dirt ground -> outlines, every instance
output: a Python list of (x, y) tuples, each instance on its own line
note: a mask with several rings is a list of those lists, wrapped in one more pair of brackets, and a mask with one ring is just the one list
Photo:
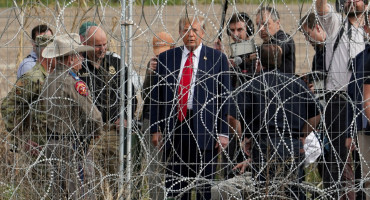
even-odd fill
[[(36, 6), (30, 4), (22, 7), (24, 12), (20, 13), (20, 8), (0, 9), (0, 25), (5, 28), (0, 32), (0, 101), (8, 93), (16, 79), (16, 72), (18, 63), (32, 50), (30, 39), (30, 34), (31, 30), (36, 24), (47, 23), (52, 27), (55, 34), (60, 34), (74, 32), (78, 32), (78, 28), (82, 22), (95, 20), (108, 33), (110, 50), (120, 53), (121, 35), (121, 30), (119, 19), (121, 11), (119, 7), (111, 7), (108, 5), (104, 5), (90, 9), (83, 7), (79, 9), (75, 8), (65, 8), (61, 7), (58, 13), (56, 7)], [(221, 13), (221, 5), (212, 5), (186, 6), (134, 6), (133, 11), (132, 42), (132, 63), (134, 68), (139, 74), (143, 75), (145, 71), (147, 62), (153, 54), (151, 48), (151, 41), (153, 34), (162, 31), (168, 31), (177, 43), (177, 45), (181, 45), (182, 43), (178, 33), (178, 17), (187, 13), (197, 13), (206, 16), (207, 22), (207, 32), (204, 43), (211, 46), (215, 40), (215, 36), (219, 28), (219, 24)], [(312, 47), (306, 43), (302, 34), (297, 29), (300, 16), (299, 6), (294, 4), (288, 5), (280, 4), (276, 7), (280, 13), (282, 29), (293, 36), (296, 45), (297, 73), (300, 74), (309, 70), (313, 53)], [(236, 10), (249, 13), (255, 22), (255, 15), (258, 5), (243, 4), (241, 5), (230, 5), (227, 14), (227, 18)], [(225, 33), (224, 35), (224, 44), (228, 50), (228, 45), (231, 41)], [(305, 14), (311, 5), (305, 4), (301, 15)], [(257, 34), (255, 38), (258, 44), (261, 42)], [(127, 47), (129, 43), (126, 41), (125, 46)]]

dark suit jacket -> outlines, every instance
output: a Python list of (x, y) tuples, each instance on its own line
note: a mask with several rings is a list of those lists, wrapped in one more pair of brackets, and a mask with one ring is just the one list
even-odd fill
[[(219, 51), (203, 45), (200, 54), (193, 99), (193, 118), (191, 119), (194, 127), (192, 131), (196, 138), (200, 149), (209, 150), (213, 148), (215, 144), (216, 134), (221, 134), (228, 135), (228, 127), (226, 119), (226, 114), (228, 113), (230, 89), (230, 77), (228, 71), (228, 61), (226, 56)], [(181, 67), (182, 52), (184, 47), (178, 47), (160, 54), (158, 60), (157, 74), (154, 78), (150, 111), (151, 113), (151, 133), (161, 131), (166, 141), (171, 138), (174, 132), (174, 126), (177, 122), (178, 90), (178, 78)], [(165, 142), (166, 148), (169, 148), (168, 142)]]

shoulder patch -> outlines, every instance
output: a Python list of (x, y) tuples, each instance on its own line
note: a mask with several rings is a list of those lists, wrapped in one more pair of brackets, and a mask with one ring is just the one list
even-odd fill
[(82, 81), (78, 81), (77, 83), (76, 81), (75, 88), (76, 90), (79, 94), (83, 96), (87, 96), (88, 94), (87, 88), (85, 83)]

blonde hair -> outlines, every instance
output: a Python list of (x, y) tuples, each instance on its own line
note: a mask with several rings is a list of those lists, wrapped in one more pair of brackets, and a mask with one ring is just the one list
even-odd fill
[(187, 15), (182, 17), (181, 17), (179, 21), (179, 32), (183, 31), (184, 26), (187, 24), (193, 24), (194, 22), (198, 22), (201, 26), (204, 32), (206, 29), (205, 20), (203, 16), (191, 16)]

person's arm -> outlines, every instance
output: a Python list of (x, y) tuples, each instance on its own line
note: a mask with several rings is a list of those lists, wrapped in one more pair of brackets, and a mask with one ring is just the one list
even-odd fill
[[(161, 92), (162, 87), (165, 87), (163, 83), (161, 85), (159, 82), (159, 76), (161, 75), (157, 75), (152, 77), (153, 81), (152, 83), (152, 87), (150, 91), (150, 122), (151, 126), (150, 128), (150, 132), (152, 135), (152, 144), (157, 147), (161, 147), (162, 136), (162, 132), (164, 124), (164, 116), (165, 108), (163, 104), (161, 102), (161, 98), (165, 98), (161, 95), (166, 95)], [(166, 56), (165, 55), (162, 59), (161, 54), (158, 59), (160, 60), (163, 59), (163, 61), (158, 63), (155, 74), (160, 74), (160, 69), (166, 69), (166, 68), (163, 64), (166, 58)]]
[[(1, 107), (1, 113), (3, 121), (8, 132), (12, 132), (12, 137), (10, 137), (10, 143), (14, 145), (14, 149), (24, 145), (20, 144), (20, 143), (25, 141), (30, 144), (34, 144), (36, 142), (31, 141), (32, 135), (28, 134), (24, 135), (22, 131), (22, 124), (29, 114), (29, 106), (38, 96), (42, 89), (42, 86), (36, 74), (35, 77), (30, 77), (34, 79), (32, 80), (26, 76), (22, 76), (16, 83), (6, 97), (2, 102)], [(27, 149), (27, 143), (24, 147)], [(14, 130), (18, 128), (20, 130)], [(34, 146), (39, 146), (37, 145), (31, 145)]]
[(366, 118), (368, 119), (368, 124), (370, 124), (369, 121), (370, 123), (370, 84), (364, 84), (364, 89), (363, 87), (364, 93), (363, 91), (364, 99), (364, 106)]
[(308, 119), (306, 125), (305, 123), (302, 129), (302, 133), (304, 133), (304, 137), (305, 137), (310, 133), (315, 130), (321, 119), (321, 116), (319, 115), (317, 115)]
[(65, 87), (62, 88), (66, 89), (63, 91), (74, 100), (79, 106), (80, 111), (84, 113), (86, 117), (85, 121), (82, 121), (82, 123), (86, 122), (85, 123), (83, 132), (89, 134), (94, 137), (100, 135), (103, 125), (102, 117), (101, 113), (96, 106), (93, 101), (90, 93), (93, 91), (89, 90), (84, 82), (81, 81), (81, 84), (83, 83), (85, 84), (85, 88), (87, 92), (85, 96), (84, 94), (80, 92), (82, 91), (84, 86), (82, 85), (80, 87), (80, 91), (76, 91), (75, 84), (66, 83)]
[(327, 0), (316, 0), (316, 8), (317, 14), (321, 16), (325, 15), (330, 12), (330, 8), (327, 2)]
[(231, 74), (227, 73), (229, 69), (229, 65), (228, 60), (225, 54), (221, 53), (221, 63), (220, 80), (219, 80), (221, 84), (220, 87), (220, 93), (223, 97), (221, 101), (222, 103), (226, 102), (225, 103), (222, 109), (222, 118), (221, 131), (218, 135), (219, 142), (216, 143), (216, 147), (217, 149), (221, 150), (219, 143), (224, 148), (228, 145), (229, 141), (229, 127), (227, 123), (227, 116), (229, 112), (231, 103), (231, 99), (230, 97), (229, 99), (227, 94), (231, 92), (230, 79), (230, 75)]
[(233, 133), (235, 132), (238, 136), (240, 139), (242, 136), (241, 124), (239, 120), (235, 119), (236, 118), (230, 115), (227, 115), (228, 122), (230, 126), (230, 132)]

